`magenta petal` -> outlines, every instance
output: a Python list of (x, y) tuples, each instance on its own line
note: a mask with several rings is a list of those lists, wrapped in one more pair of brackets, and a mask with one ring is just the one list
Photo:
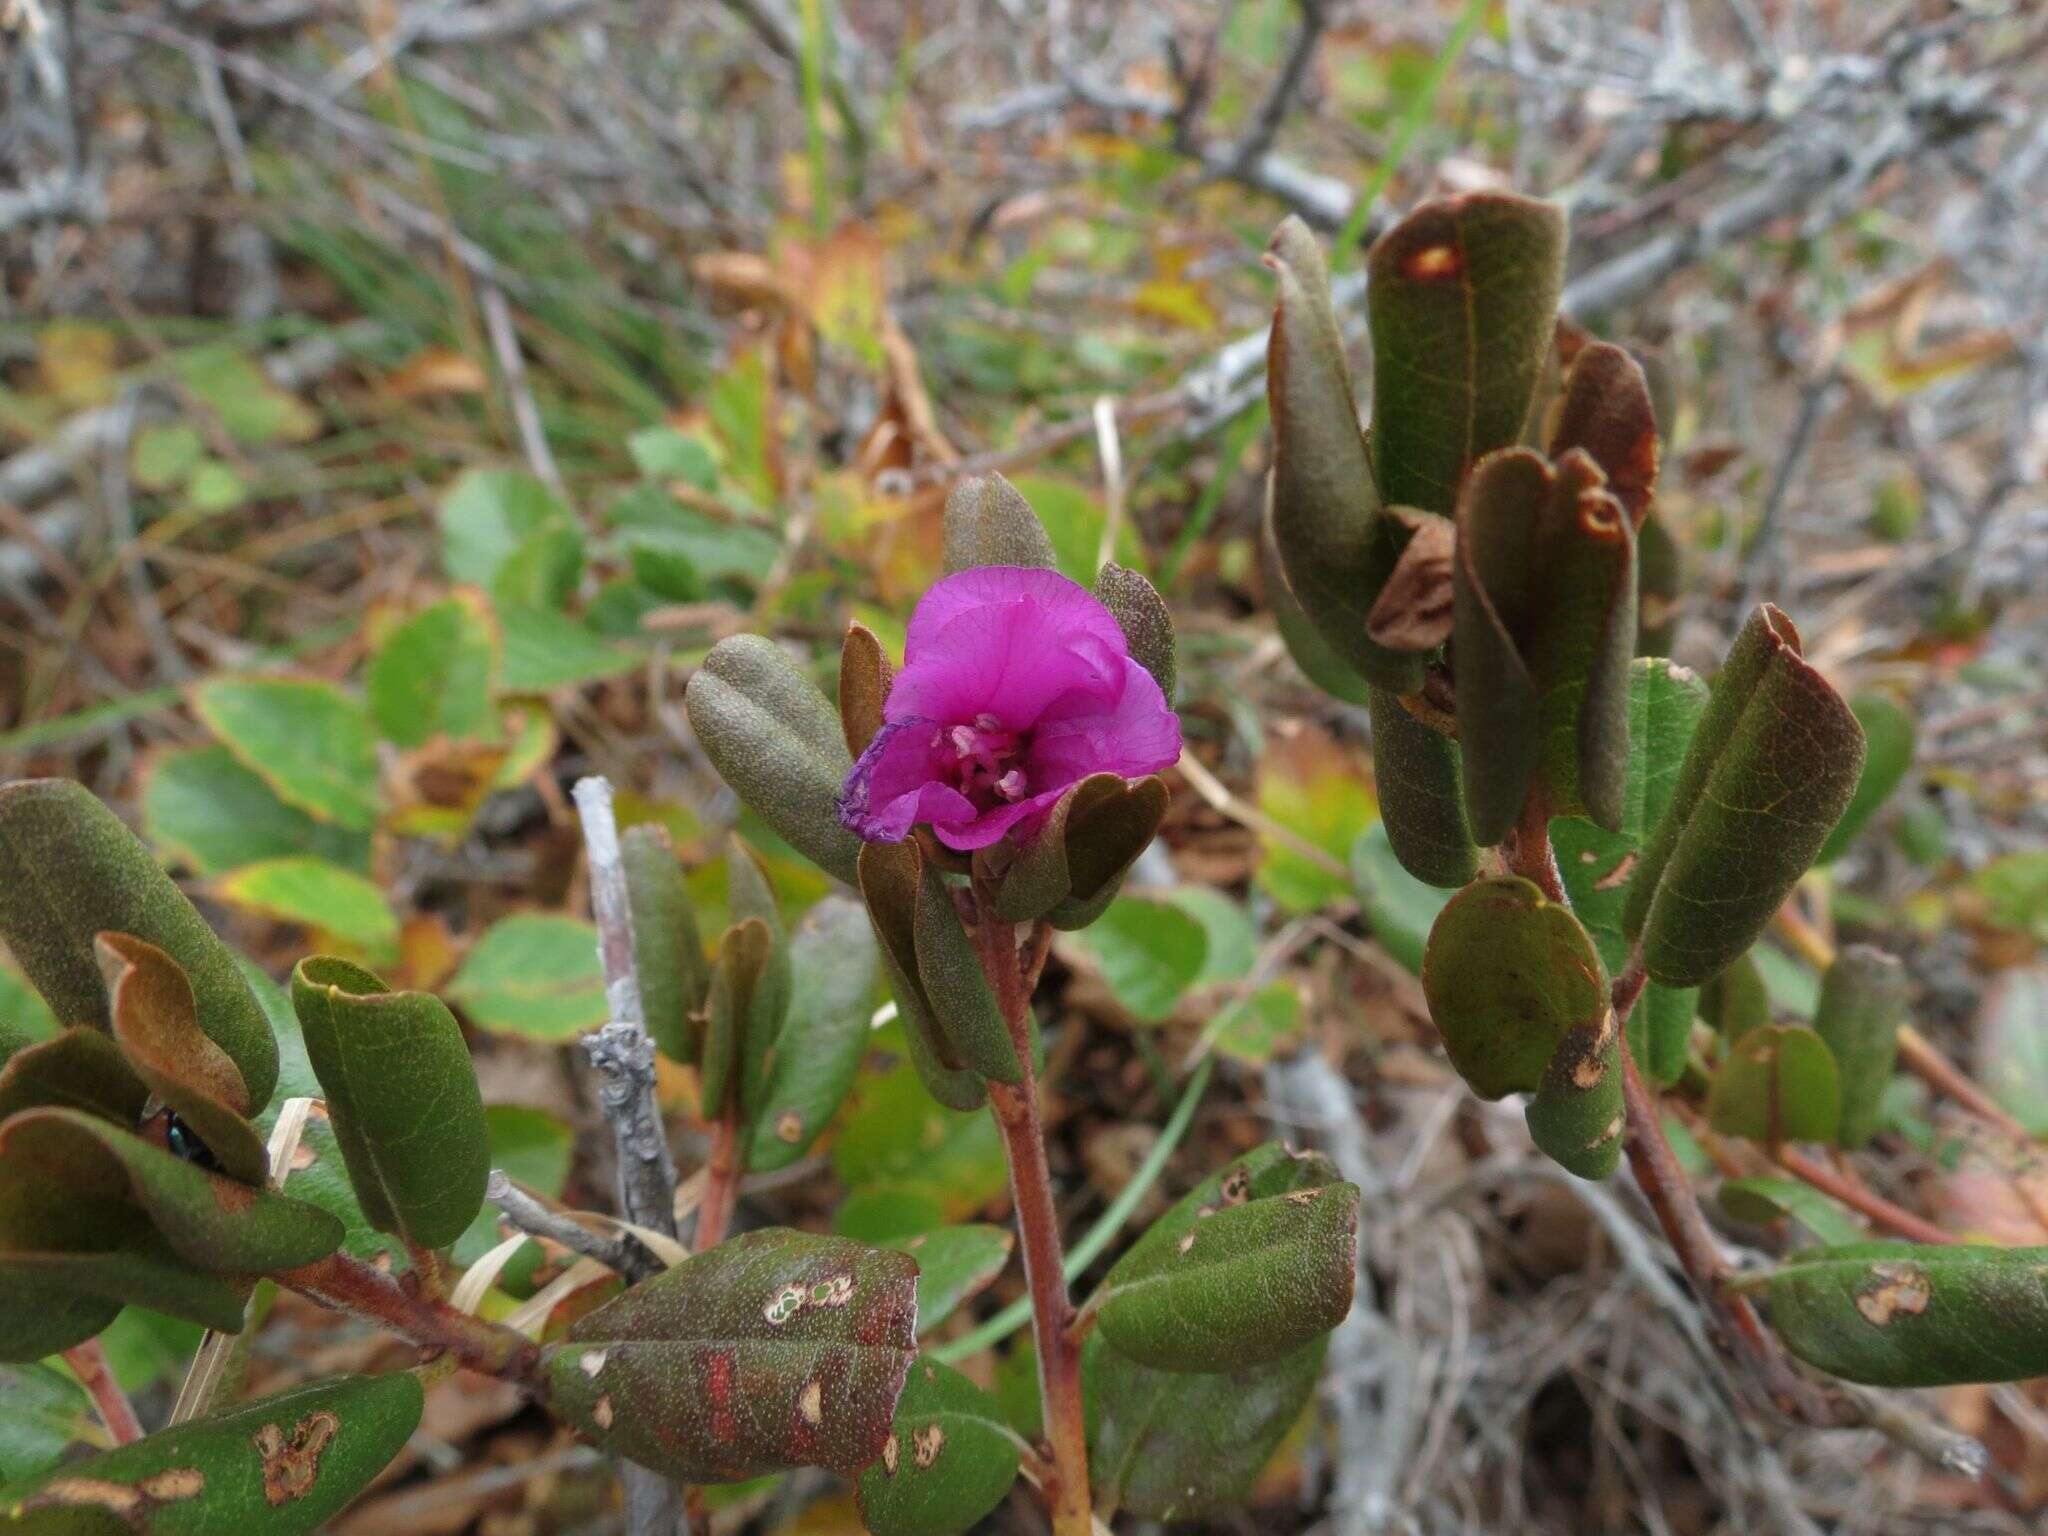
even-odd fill
[(929, 590), (917, 606), (907, 629), (905, 655), (906, 664), (915, 664), (951, 622), (974, 609), (1029, 599), (1047, 613), (1055, 632), (1067, 636), (1092, 634), (1122, 652), (1127, 648), (1122, 633), (1107, 610), (1089, 591), (1054, 570), (1024, 567), (994, 566), (973, 568), (946, 577)]
[(1178, 761), (1183, 743), (1178, 717), (1168, 706), (1156, 681), (1139, 663), (1125, 659), (1122, 692), (1106, 710), (1069, 709), (1062, 699), (1057, 715), (1051, 710), (1035, 730), (1026, 769), (1033, 788), (1061, 781), (1070, 783), (1094, 773), (1109, 772), (1131, 779), (1160, 771)]
[(838, 812), (843, 825), (867, 842), (900, 842), (916, 823), (965, 824), (975, 819), (975, 807), (960, 792), (941, 782), (934, 764), (933, 734), (937, 728), (931, 720), (914, 720), (885, 725), (858, 759), (838, 798)]
[(1114, 648), (1091, 631), (1073, 629), (1070, 615), (1030, 597), (976, 607), (955, 617), (931, 643), (913, 657), (894, 682), (883, 713), (891, 721), (917, 717), (963, 723), (987, 713), (1012, 730), (1029, 729), (1052, 701), (1076, 690), (1094, 690), (1105, 706), (1116, 697), (1118, 672), (1125, 654), (1120, 635)]
[(1067, 786), (1062, 785), (1016, 802), (996, 807), (968, 825), (946, 825), (934, 823), (933, 831), (940, 842), (957, 851), (967, 852), (990, 846), (1015, 829), (1021, 830), (1050, 813)]

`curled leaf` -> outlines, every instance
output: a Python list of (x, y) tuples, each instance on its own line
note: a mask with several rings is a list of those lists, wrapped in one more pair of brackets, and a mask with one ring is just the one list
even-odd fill
[(1268, 352), (1268, 394), (1275, 433), (1271, 509), (1274, 540), (1294, 597), (1324, 643), (1351, 668), (1376, 685), (1401, 693), (1420, 686), (1423, 657), (1390, 650), (1370, 638), (1367, 619), (1400, 554), (1405, 532), (1382, 511), (1329, 295), (1327, 270), (1318, 244), (1298, 217), (1281, 223), (1264, 259), (1277, 278), (1278, 295)]
[(1636, 873), (1625, 914), (1626, 930), (1640, 935), (1649, 976), (1672, 986), (1703, 983), (1748, 949), (1815, 857), (1855, 791), (1865, 756), (1863, 731), (1843, 700), (1802, 656), (1798, 633), (1785, 614), (1765, 603), (1750, 619), (1729, 652), (1681, 769), (1668, 812)]
[(980, 1075), (965, 1069), (954, 1047), (939, 1030), (919, 976), (915, 934), (916, 911), (922, 880), (922, 856), (915, 840), (897, 844), (864, 844), (857, 859), (860, 886), (903, 1023), (906, 1048), (917, 1073), (937, 1102), (960, 1112), (979, 1108), (986, 1098), (986, 1082)]
[(1882, 1099), (1891, 1080), (1898, 1047), (1898, 1030), (1906, 1022), (1907, 988), (1905, 969), (1897, 958), (1871, 946), (1858, 944), (1842, 949), (1824, 976), (1813, 1020), (1814, 1031), (1832, 1053), (1840, 1079), (1840, 1118), (1835, 1139), (1840, 1146), (1853, 1149), (1865, 1145), (1882, 1123)]
[(1463, 886), (1477, 874), (1478, 857), (1464, 803), (1457, 742), (1415, 718), (1397, 697), (1375, 688), (1369, 695), (1374, 777), (1389, 843), (1405, 871), (1430, 885), (1451, 890)]
[(227, 1055), (241, 1073), (252, 1109), (266, 1105), (277, 1080), (277, 1045), (260, 1008), (236, 966), (235, 959), (140, 841), (85, 787), (67, 780), (28, 780), (0, 787), (0, 937), (62, 1025), (111, 1026), (106, 986), (94, 952), (95, 936), (109, 931), (131, 935), (159, 948), (185, 972), (194, 993), (200, 1027)]
[(709, 968), (689, 893), (667, 829), (653, 823), (625, 828), (619, 843), (627, 880), (634, 939), (634, 957), (647, 1030), (662, 1052), (678, 1063), (695, 1062), (700, 1044), (700, 1015), (709, 987)]

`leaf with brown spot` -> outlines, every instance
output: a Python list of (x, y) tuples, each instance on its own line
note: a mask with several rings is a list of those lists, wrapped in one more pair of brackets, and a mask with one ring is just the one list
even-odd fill
[[(907, 1256), (837, 1238), (767, 1228), (740, 1236), (686, 1260), (575, 1323), (543, 1362), (544, 1390), (551, 1410), (604, 1449), (682, 1481), (737, 1481), (796, 1466), (818, 1466), (850, 1476), (881, 1454), (916, 1347), (915, 1263)], [(612, 1423), (598, 1422), (599, 1399), (610, 1401)], [(595, 1348), (604, 1356), (595, 1373), (584, 1366)]]
[(1608, 1012), (1607, 973), (1587, 934), (1569, 908), (1548, 901), (1533, 884), (1516, 876), (1478, 879), (1447, 902), (1431, 930), (1423, 964), (1423, 985), (1431, 1016), (1453, 1064), (1470, 1087), (1483, 1098), (1498, 1099), (1512, 1092), (1535, 1092), (1559, 1047), (1574, 1027), (1596, 1025)]
[(855, 1486), (864, 1525), (875, 1536), (955, 1536), (972, 1528), (1002, 1502), (1016, 1478), (1020, 1461), (1018, 1441), (995, 1398), (950, 1367), (922, 1357), (913, 1367), (900, 1397), (890, 1435), (895, 1454), (887, 1448), (861, 1473)]
[(420, 1424), (424, 1396), (417, 1376), (401, 1371), (390, 1375), (336, 1377), (240, 1406), (222, 1415), (183, 1423), (130, 1444), (0, 1490), (0, 1529), (42, 1536), (269, 1536), (308, 1536), (339, 1513), (398, 1455)]
[(877, 944), (860, 904), (834, 895), (811, 907), (789, 942), (792, 1000), (767, 1071), (747, 1145), (746, 1167), (762, 1173), (788, 1166), (806, 1153), (834, 1116), (852, 1084), (865, 1051), (880, 968)]
[(1891, 1388), (2021, 1380), (2048, 1374), (2048, 1247), (1920, 1246), (1894, 1241), (1803, 1250), (1745, 1285), (1766, 1299), (1772, 1326), (1801, 1360), (1848, 1380)]
[(1332, 1329), (1349, 1311), (1354, 1286), (1359, 1189), (1341, 1181), (1253, 1198), (1247, 1177), (1247, 1199), (1214, 1207), (1206, 1218), (1184, 1202), (1146, 1233), (1111, 1270), (1092, 1304), (1101, 1333), (1119, 1353), (1155, 1369), (1198, 1373), (1242, 1369), (1280, 1358)]
[(1613, 1172), (1620, 1158), (1626, 1121), (1623, 1100), (1623, 1071), (1620, 1060), (1621, 1039), (1610, 1010), (1598, 1023), (1579, 1025), (1568, 1031), (1547, 1065), (1537, 1090), (1524, 1108), (1532, 1140), (1556, 1162), (1581, 1178), (1600, 1179)]
[(268, 1176), (268, 1157), (261, 1137), (246, 1117), (253, 1111), (245, 1084), (233, 1060), (200, 1029), (192, 988), (182, 969), (157, 947), (125, 934), (103, 933), (96, 940), (96, 954), (107, 981), (114, 1037), (126, 1059), (154, 1095), (187, 1123), (232, 1179), (259, 1186)]
[(1519, 440), (1552, 339), (1563, 270), (1566, 221), (1556, 205), (1489, 191), (1426, 201), (1378, 239), (1368, 256), (1368, 302), (1374, 357), (1372, 455), (1379, 491), (1387, 502), (1449, 515), (1456, 504), (1466, 473), (1479, 458)]

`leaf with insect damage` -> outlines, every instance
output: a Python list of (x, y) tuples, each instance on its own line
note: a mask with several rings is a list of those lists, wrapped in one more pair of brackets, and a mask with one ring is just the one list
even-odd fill
[(374, 1226), (418, 1248), (437, 1249), (456, 1241), (481, 1208), (490, 1165), (489, 1140), (477, 1077), (458, 1024), (443, 1002), (423, 992), (390, 992), (375, 975), (342, 959), (315, 957), (300, 962), (291, 979), (292, 999), (312, 1066), (324, 1091), (331, 1122), (363, 1210)]
[(1771, 1324), (1793, 1353), (1812, 1365), (1847, 1380), (1884, 1387), (1918, 1387), (2020, 1380), (2048, 1374), (2048, 1247), (1922, 1246), (1899, 1242), (1879, 1242), (1801, 1251), (1746, 1285), (1767, 1301)]
[(1538, 1088), (1525, 1107), (1525, 1117), (1534, 1143), (1558, 1163), (1581, 1178), (1600, 1179), (1613, 1172), (1621, 1155), (1625, 1126), (1621, 1038), (1610, 1009), (1598, 1022), (1577, 1025), (1567, 1032), (1545, 1068)]
[(1769, 604), (1759, 606), (1731, 648), (1681, 768), (1668, 812), (1644, 855), (1624, 913), (1626, 932), (1640, 936), (1649, 977), (1675, 987), (1704, 983), (1750, 946), (1814, 859), (1854, 793), (1866, 757), (1862, 727), (1838, 694), (1803, 657), (1798, 632), (1786, 616)]
[(807, 913), (791, 939), (789, 949), (792, 978), (791, 1004), (767, 1066), (744, 1164), (753, 1172), (770, 1172), (787, 1166), (806, 1154), (847, 1096), (866, 1048), (880, 963), (874, 934), (859, 903), (837, 896), (824, 898)]
[(1274, 459), (1269, 505), (1274, 544), (1295, 600), (1323, 642), (1345, 665), (1376, 685), (1397, 692), (1410, 692), (1422, 683), (1425, 656), (1387, 648), (1370, 638), (1367, 618), (1401, 555), (1407, 531), (1387, 514), (1376, 488), (1331, 301), (1326, 264), (1314, 237), (1297, 217), (1278, 226), (1264, 260), (1277, 279), (1276, 308), (1268, 346), (1268, 397), (1273, 421)]
[(0, 787), (0, 937), (61, 1024), (111, 1027), (107, 989), (94, 950), (94, 938), (104, 930), (128, 934), (157, 946), (184, 970), (194, 993), (200, 1027), (239, 1069), (252, 1107), (266, 1105), (277, 1082), (277, 1045), (231, 951), (220, 941), (139, 840), (83, 786), (64, 780), (31, 780)]
[(1548, 901), (1530, 881), (1505, 875), (1476, 881), (1450, 900), (1432, 928), (1423, 962), (1423, 984), (1431, 1016), (1454, 1065), (1475, 1093), (1489, 1099), (1539, 1090), (1546, 1067), (1572, 1028), (1597, 1025), (1608, 1010), (1608, 984), (1604, 967), (1586, 932), (1568, 908)]
[(1327, 1338), (1317, 1338), (1281, 1358), (1233, 1372), (1214, 1374), (1157, 1371), (1122, 1356), (1097, 1334), (1084, 1345), (1083, 1370), (1089, 1421), (1090, 1478), (1101, 1515), (1108, 1519), (1120, 1510), (1145, 1520), (1184, 1520), (1243, 1504), (1277, 1447), (1312, 1400), (1327, 1348)]
[(1376, 241), (1368, 257), (1368, 303), (1374, 358), (1372, 453), (1379, 490), (1386, 502), (1444, 514), (1452, 512), (1468, 469), (1484, 455), (1519, 441), (1552, 340), (1562, 279), (1566, 223), (1559, 207), (1510, 194), (1487, 191), (1426, 201)]
[(1905, 969), (1897, 958), (1872, 946), (1859, 944), (1842, 948), (1823, 978), (1812, 1029), (1832, 1054), (1840, 1080), (1840, 1114), (1835, 1139), (1841, 1147), (1852, 1149), (1865, 1145), (1882, 1123), (1882, 1099), (1891, 1082), (1900, 1026), (1906, 1022), (1907, 988)]
[(955, 1536), (972, 1528), (1005, 1499), (1020, 1469), (1019, 1440), (995, 1398), (950, 1367), (922, 1358), (913, 1367), (898, 1403), (894, 1423), (877, 1459), (859, 1475), (856, 1490), (864, 1526), (875, 1536)]
[(836, 710), (775, 643), (760, 636), (736, 634), (714, 647), (686, 688), (685, 701), (692, 725), (713, 764), (733, 790), (794, 848), (840, 880), (855, 883), (860, 842), (839, 820), (836, 799), (853, 765)]
[(916, 1349), (915, 1262), (903, 1254), (782, 1228), (752, 1231), (684, 1261), (578, 1321), (544, 1357), (542, 1375), (548, 1407), (599, 1447), (674, 1478), (695, 1482), (737, 1481), (792, 1467), (815, 1466), (852, 1476), (882, 1453)]
[(216, 1416), (187, 1422), (83, 1461), (72, 1462), (0, 1490), (0, 1526), (27, 1536), (205, 1536), (308, 1536), (345, 1508), (395, 1459), (419, 1426), (424, 1402), (420, 1379), (407, 1371), (383, 1375), (332, 1378), (248, 1403)]
[(1283, 1357), (1336, 1326), (1349, 1311), (1355, 1280), (1358, 1188), (1338, 1179), (1329, 1160), (1267, 1144), (1211, 1177), (1156, 1222), (1113, 1267), (1092, 1304), (1102, 1336), (1122, 1355), (1157, 1370), (1199, 1373), (1243, 1369)]
[(1555, 464), (1518, 447), (1489, 456), (1474, 467), (1459, 502), (1455, 585), (1456, 709), (1465, 792), (1477, 840), (1498, 843), (1516, 823), (1533, 791), (1553, 814), (1582, 814), (1611, 831), (1621, 826), (1628, 760), (1628, 669), (1636, 639), (1633, 528), (1593, 459), (1577, 450)]

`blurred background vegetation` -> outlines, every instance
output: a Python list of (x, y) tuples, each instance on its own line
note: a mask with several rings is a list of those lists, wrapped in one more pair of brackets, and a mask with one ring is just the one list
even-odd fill
[[(1563, 1182), (1527, 1156), (1519, 1113), (1474, 1103), (1436, 1053), (1412, 971), (1441, 897), (1402, 876), (1380, 836), (1359, 711), (1334, 704), (1294, 672), (1263, 603), (1255, 534), (1265, 469), (1263, 244), (1289, 210), (1328, 241), (1356, 327), (1360, 245), (1426, 192), (1508, 185), (1570, 206), (1572, 315), (1645, 357), (1667, 440), (1658, 509), (1676, 563), (1670, 653), (1710, 667), (1748, 603), (1779, 601), (1897, 765), (1897, 789), (1807, 892), (1811, 928), (1883, 941), (1909, 961), (1919, 1022), (2037, 1137), (2048, 1131), (2048, 502), (2048, 13), (2016, 0), (1153, 0), (700, 0), (673, 6), (576, 0), (18, 0), (8, 8), (0, 145), (0, 774), (80, 777), (127, 814), (237, 940), (273, 970), (316, 944), (448, 997), (472, 1030), (502, 1164), (536, 1187), (603, 1200), (611, 1177), (569, 1040), (604, 1014), (565, 785), (591, 771), (621, 786), (623, 819), (670, 826), (717, 931), (721, 835), (739, 815), (688, 733), (680, 688), (711, 643), (742, 628), (776, 634), (830, 670), (851, 617), (898, 649), (907, 611), (938, 571), (938, 506), (958, 474), (1001, 468), (1035, 504), (1073, 577), (1110, 555), (1151, 575), (1177, 613), (1188, 753), (1163, 843), (1101, 925), (1061, 947), (1051, 976), (1054, 1159), (1076, 1224), (1100, 1214), (1184, 1104), (1160, 1198), (1275, 1131), (1324, 1139), (1365, 1187), (1369, 1288), (1334, 1349), (1331, 1380), (1232, 1531), (2033, 1530), (2048, 1497), (2048, 1398), (2037, 1387), (1957, 1388), (1933, 1406), (1993, 1450), (1991, 1481), (1946, 1476), (1868, 1436), (1760, 1435), (1703, 1366), (1688, 1305), (1643, 1255), (1632, 1192)], [(889, 1238), (1003, 1209), (1003, 1167), (992, 1127), (931, 1107), (882, 1034), (830, 1147), (748, 1190), (753, 1216)], [(535, 1536), (608, 1529), (606, 1472), (507, 1392), (442, 1389), (401, 1472), (339, 1529)], [(1884, 1139), (1883, 1181), (1956, 1230), (2048, 1243), (2048, 1177), (2033, 1146), (1986, 1142), (1901, 1091)], [(313, 1311), (281, 1306), (251, 1369), (264, 1386), (380, 1348)], [(857, 1530), (844, 1490), (800, 1477), (732, 1497), (721, 1520), (765, 1532)], [(185, 1339), (131, 1311), (116, 1356), (132, 1389), (169, 1394)], [(0, 1442), (73, 1424), (68, 1384), (20, 1372)], [(1759, 952), (1774, 1010), (1810, 1012), (1815, 974), (1797, 942)], [(824, 886), (748, 817), (792, 914)], [(1027, 1412), (1029, 1365), (1013, 1351), (975, 1362)], [(678, 1071), (667, 1098), (687, 1126), (695, 1085)], [(0, 968), (0, 1011), (37, 1006)], [(1769, 1247), (1784, 1219), (1730, 1232)]]

